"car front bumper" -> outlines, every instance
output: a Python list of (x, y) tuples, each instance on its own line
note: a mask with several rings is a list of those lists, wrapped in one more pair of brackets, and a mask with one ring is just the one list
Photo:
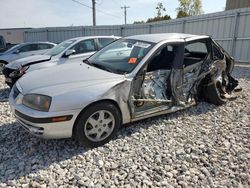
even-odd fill
[(12, 113), (14, 114), (16, 118), (18, 123), (26, 130), (33, 135), (43, 138), (48, 139), (53, 139), (68, 138), (72, 137), (73, 133), (73, 127), (76, 119), (81, 110), (73, 110), (58, 112), (42, 112), (31, 109), (25, 106), (19, 102), (18, 101), (21, 95), (22, 94), (18, 94), (16, 97), (14, 93), (14, 88), (13, 88), (10, 94), (9, 101)]

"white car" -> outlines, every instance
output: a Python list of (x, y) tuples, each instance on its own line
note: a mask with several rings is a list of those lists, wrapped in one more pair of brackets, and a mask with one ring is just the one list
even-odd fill
[(209, 37), (184, 34), (155, 34), (132, 36), (121, 39), (105, 47), (83, 62), (74, 63), (30, 72), (17, 81), (10, 93), (9, 101), (11, 108), (17, 119), (24, 128), (33, 134), (45, 138), (68, 138), (74, 136), (78, 141), (86, 146), (98, 146), (107, 142), (114, 136), (121, 125), (127, 123), (154, 116), (173, 112), (187, 108), (196, 104), (202, 100), (218, 105), (226, 103), (228, 99), (233, 96), (238, 83), (230, 74), (234, 66), (234, 59), (219, 45)]
[(14, 46), (0, 55), (0, 74), (2, 71), (3, 67), (7, 65), (9, 63), (18, 59), (20, 59), (28, 56), (42, 54), (46, 52), (47, 50), (52, 48), (57, 45), (55, 43), (47, 42), (29, 42), (27, 43), (22, 43)]
[(76, 60), (83, 60), (87, 58), (103, 47), (112, 42), (120, 38), (115, 36), (90, 36), (88, 37), (83, 37), (73, 38), (65, 41), (59, 44), (44, 54), (40, 55), (32, 56), (20, 59), (9, 64), (4, 68), (3, 73), (5, 76), (5, 80), (8, 85), (12, 86), (24, 73), (29, 72), (34, 70), (46, 68), (67, 63), (76, 62)]

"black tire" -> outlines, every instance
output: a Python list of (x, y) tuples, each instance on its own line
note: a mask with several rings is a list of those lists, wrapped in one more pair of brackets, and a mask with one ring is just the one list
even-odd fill
[(227, 101), (227, 99), (223, 98), (222, 95), (222, 91), (220, 89), (220, 82), (215, 82), (217, 83), (210, 83), (210, 84), (206, 86), (205, 93), (204, 91), (205, 97), (207, 102), (217, 105), (222, 105), (226, 103)]
[[(84, 146), (92, 148), (93, 147), (97, 147), (103, 145), (111, 140), (115, 135), (119, 129), (121, 125), (122, 121), (120, 110), (113, 104), (109, 102), (99, 102), (101, 103), (96, 103), (83, 110), (80, 114), (75, 123), (74, 130), (74, 136), (79, 143)], [(106, 111), (112, 114), (114, 118), (114, 127), (112, 131), (108, 137), (100, 141), (93, 141), (91, 140), (86, 136), (85, 127), (88, 126), (86, 122), (94, 114), (99, 112), (97, 111)]]

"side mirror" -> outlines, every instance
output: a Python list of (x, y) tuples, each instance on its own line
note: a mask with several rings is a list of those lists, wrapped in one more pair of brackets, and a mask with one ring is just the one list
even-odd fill
[(132, 43), (128, 43), (127, 46), (128, 48), (132, 48), (133, 46), (133, 44)]
[(72, 49), (70, 50), (68, 50), (66, 51), (64, 56), (66, 57), (70, 57), (68, 56), (72, 55), (76, 53), (76, 51)]
[(12, 53), (14, 54), (19, 54), (20, 52), (21, 51), (17, 50)]

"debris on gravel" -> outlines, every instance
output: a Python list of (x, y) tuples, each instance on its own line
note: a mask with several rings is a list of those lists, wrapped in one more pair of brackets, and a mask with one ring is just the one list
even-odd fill
[(203, 102), (186, 110), (125, 125), (118, 133), (116, 138), (102, 147), (91, 149), (85, 149), (72, 139), (54, 140), (45, 140), (34, 137), (21, 128), (10, 111), (7, 99), (9, 90), (4, 83), (4, 78), (0, 75), (0, 177), (0, 187), (20, 187), (24, 188), (33, 187), (104, 187), (177, 187), (250, 187), (250, 68), (243, 68), (235, 67), (234, 74), (239, 80), (243, 90), (238, 98), (221, 106), (216, 106)]

